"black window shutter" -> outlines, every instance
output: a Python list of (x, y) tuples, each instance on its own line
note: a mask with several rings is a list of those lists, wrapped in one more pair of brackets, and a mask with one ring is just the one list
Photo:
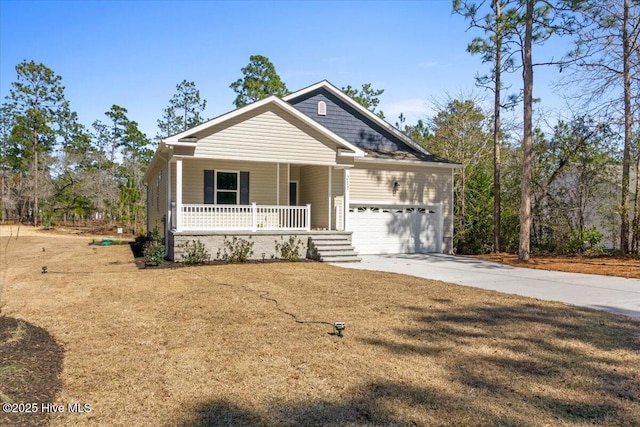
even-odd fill
[(214, 204), (214, 170), (204, 170), (204, 204)]
[(249, 201), (249, 172), (240, 172), (240, 205), (246, 205), (250, 204)]

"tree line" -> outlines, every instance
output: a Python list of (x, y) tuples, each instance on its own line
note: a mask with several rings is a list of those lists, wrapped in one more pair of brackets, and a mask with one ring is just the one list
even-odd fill
[[(585, 229), (589, 209), (598, 211), (601, 228), (617, 229), (618, 248), (622, 253), (638, 252), (638, 185), (637, 172), (633, 198), (630, 190), (632, 158), (638, 159), (637, 147), (640, 70), (640, 47), (638, 43), (640, 28), (640, 2), (632, 0), (453, 0), (453, 11), (468, 20), (469, 27), (482, 30), (484, 37), (475, 37), (468, 46), (468, 52), (481, 55), (483, 62), (489, 64), (489, 73), (477, 77), (477, 84), (492, 91), (494, 95), (492, 122), (493, 156), (493, 238), (490, 250), (513, 249), (504, 239), (514, 227), (502, 228), (502, 221), (508, 221), (514, 207), (509, 201), (514, 195), (500, 184), (518, 183), (520, 190), (518, 205), (518, 255), (521, 260), (528, 261), (531, 250), (582, 251), (596, 247), (602, 236), (596, 228)], [(559, 74), (566, 71), (558, 86), (577, 109), (569, 119), (561, 120), (547, 133), (534, 126), (534, 68), (556, 66)], [(501, 122), (501, 110), (522, 103), (522, 120), (517, 144), (511, 144)], [(538, 47), (557, 37), (569, 37), (573, 46), (562, 58), (535, 60)], [(502, 76), (518, 71), (522, 77), (521, 91), (506, 96)], [(502, 165), (501, 151), (521, 162), (519, 173), (511, 175), (510, 165)], [(466, 221), (462, 226), (462, 233), (471, 222)], [(460, 206), (463, 220), (465, 210)], [(621, 151), (617, 139), (623, 143)]]
[[(143, 176), (153, 154), (153, 141), (139, 129), (138, 123), (130, 118), (127, 109), (115, 104), (88, 128), (79, 122), (77, 114), (65, 96), (62, 78), (44, 64), (26, 60), (16, 66), (16, 80), (0, 109), (0, 222), (23, 222), (46, 226), (56, 222), (77, 223), (91, 221), (95, 224), (123, 226), (133, 233), (144, 234), (146, 198)], [(158, 120), (158, 134), (155, 141), (201, 123), (204, 119), (201, 114), (206, 105), (194, 83), (185, 80), (176, 86), (176, 92)]]

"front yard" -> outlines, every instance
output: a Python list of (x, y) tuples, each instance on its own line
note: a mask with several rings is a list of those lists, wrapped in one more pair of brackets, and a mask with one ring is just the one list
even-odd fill
[[(51, 403), (62, 405), (89, 404), (91, 411), (54, 413), (40, 419), (28, 414), (0, 413), (0, 425), (28, 425), (36, 419), (54, 426), (80, 425), (165, 426), (238, 425), (406, 425), (410, 426), (465, 425), (541, 426), (546, 425), (634, 425), (640, 417), (640, 320), (626, 317), (405, 276), (346, 269), (318, 263), (226, 265), (168, 269), (137, 269), (128, 246), (90, 247), (91, 238), (22, 231), (19, 239), (8, 240), (5, 228), (1, 243), (6, 285), (0, 299), (3, 315), (26, 322), (21, 333), (11, 321), (0, 322), (14, 329), (0, 332), (0, 392), (13, 402), (38, 402), (52, 397), (26, 386), (27, 368), (35, 363), (8, 357), (18, 341), (59, 362), (60, 376), (49, 381), (57, 392)], [(334, 335), (332, 326), (322, 323), (299, 323), (295, 320), (346, 321), (344, 338)], [(48, 356), (42, 352), (40, 336), (52, 350)]]

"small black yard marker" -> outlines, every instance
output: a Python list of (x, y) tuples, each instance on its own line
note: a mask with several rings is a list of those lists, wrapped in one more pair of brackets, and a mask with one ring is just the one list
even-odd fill
[(338, 336), (341, 337), (343, 336), (343, 331), (345, 328), (345, 322), (341, 322), (339, 321), (334, 323), (334, 327)]

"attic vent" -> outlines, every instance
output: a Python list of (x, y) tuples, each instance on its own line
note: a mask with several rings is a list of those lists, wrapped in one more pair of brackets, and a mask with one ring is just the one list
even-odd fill
[(326, 103), (323, 101), (319, 101), (318, 104), (318, 115), (325, 116), (326, 116)]

